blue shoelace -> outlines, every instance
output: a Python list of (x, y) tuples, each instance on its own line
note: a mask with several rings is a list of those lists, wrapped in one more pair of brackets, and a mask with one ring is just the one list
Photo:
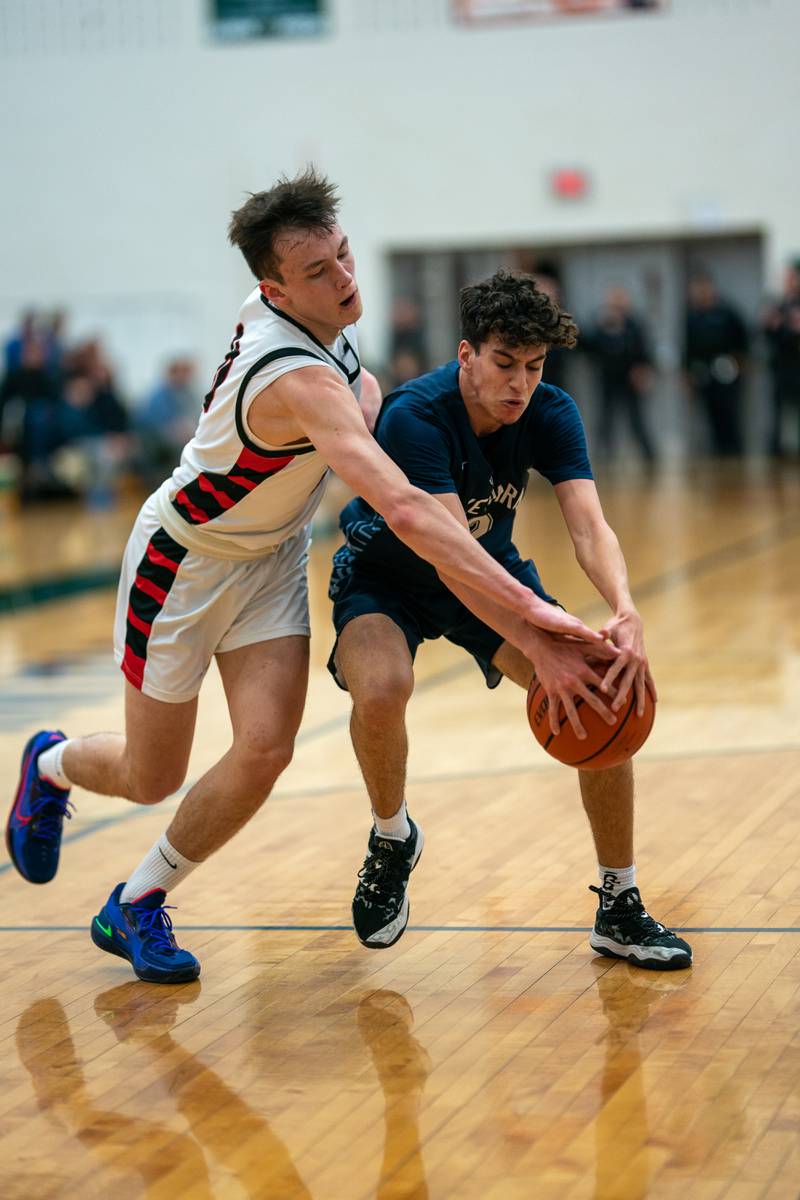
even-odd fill
[(172, 922), (166, 910), (176, 906), (164, 906), (152, 909), (140, 908), (133, 904), (129, 906), (135, 912), (139, 931), (149, 942), (152, 948), (160, 953), (174, 953), (178, 951), (178, 947), (174, 943)]
[(35, 837), (45, 841), (56, 841), (61, 836), (63, 820), (73, 817), (70, 809), (75, 810), (75, 806), (67, 795), (57, 795), (45, 787), (40, 787), (38, 794), (29, 801), (29, 809), (35, 829)]

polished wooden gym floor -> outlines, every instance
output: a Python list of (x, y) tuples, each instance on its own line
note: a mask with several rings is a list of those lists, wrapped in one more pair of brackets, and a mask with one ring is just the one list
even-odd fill
[[(605, 508), (625, 547), (660, 695), (655, 729), (638, 758), (638, 875), (650, 911), (691, 938), (696, 962), (690, 971), (656, 974), (593, 955), (586, 940), (593, 913), (594, 857), (572, 770), (552, 763), (527, 732), (521, 693), (507, 682), (491, 694), (464, 654), (441, 642), (423, 648), (411, 712), (410, 811), (426, 828), (426, 851), (411, 884), (412, 922), (402, 941), (384, 953), (363, 950), (349, 928), (349, 906), (369, 827), (368, 807), (347, 735), (348, 703), (324, 671), (330, 640), (324, 592), (331, 542), (319, 542), (312, 566), (315, 617), (310, 698), (294, 762), (253, 824), (173, 894), (180, 938), (204, 963), (200, 981), (183, 988), (139, 984), (125, 963), (97, 952), (88, 935), (90, 917), (162, 830), (177, 799), (150, 810), (78, 793), (57, 879), (44, 889), (25, 885), (6, 861), (0, 868), (1, 1035), (0, 1194), (4, 1200), (53, 1197), (470, 1200), (795, 1199), (800, 1193), (800, 479), (797, 467), (756, 465), (602, 481)], [(10, 803), (22, 742), (39, 725), (60, 725), (70, 734), (121, 726), (121, 679), (108, 653), (114, 596), (106, 591), (22, 610), (0, 618), (0, 782)], [(84, 566), (128, 523), (113, 514), (84, 520), (72, 511), (3, 520), (0, 555), (7, 576), (52, 570), (62, 550)], [(551, 493), (533, 486), (518, 522), (520, 545), (535, 555), (545, 583), (567, 606), (600, 624), (603, 611), (573, 560)], [(219, 756), (229, 737), (219, 681), (213, 669), (203, 692), (192, 778)]]

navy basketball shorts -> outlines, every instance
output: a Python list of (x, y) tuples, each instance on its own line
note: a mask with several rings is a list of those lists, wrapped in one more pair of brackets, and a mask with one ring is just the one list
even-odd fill
[[(491, 663), (504, 638), (481, 621), (444, 587), (434, 590), (404, 587), (401, 581), (394, 582), (390, 574), (358, 565), (350, 549), (345, 545), (335, 555), (329, 594), (334, 603), (333, 618), (337, 639), (328, 662), (328, 668), (339, 687), (347, 691), (346, 682), (337, 672), (335, 661), (338, 639), (346, 625), (354, 618), (368, 614), (380, 613), (390, 618), (404, 633), (413, 662), (419, 645), (424, 641), (443, 637), (472, 655), (483, 674), (488, 688), (496, 688), (503, 676)], [(559, 602), (545, 591), (533, 561), (521, 559), (515, 547), (511, 547), (500, 563), (507, 571), (545, 601), (555, 605)]]

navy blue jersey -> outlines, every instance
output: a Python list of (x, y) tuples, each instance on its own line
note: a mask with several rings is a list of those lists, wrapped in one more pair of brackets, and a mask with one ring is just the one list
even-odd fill
[[(431, 494), (454, 493), (461, 499), (472, 533), (492, 557), (501, 562), (513, 548), (512, 533), (515, 511), (524, 493), (529, 470), (534, 469), (554, 484), (577, 478), (592, 479), (583, 425), (573, 398), (559, 388), (540, 382), (526, 411), (518, 421), (480, 438), (473, 432), (458, 384), (459, 364), (454, 361), (396, 389), (385, 400), (375, 430), (376, 440), (414, 485)], [(395, 536), (380, 515), (360, 497), (344, 507), (339, 520), (348, 546), (335, 557), (346, 556), (350, 566), (398, 576), (404, 587), (443, 588), (433, 567), (416, 555)]]

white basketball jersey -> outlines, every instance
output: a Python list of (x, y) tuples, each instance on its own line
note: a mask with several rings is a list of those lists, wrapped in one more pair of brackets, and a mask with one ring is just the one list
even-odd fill
[(237, 560), (265, 555), (309, 522), (322, 497), (329, 468), (309, 441), (273, 448), (255, 438), (248, 426), (248, 410), (255, 396), (282, 375), (305, 367), (325, 365), (339, 373), (358, 399), (361, 379), (355, 325), (345, 329), (332, 346), (325, 346), (309, 330), (268, 301), (257, 286), (248, 297), (240, 311), (232, 346), (216, 373), (195, 434), (183, 451), (180, 464), (155, 494), (156, 511), (165, 530), (181, 544), (200, 553)]

